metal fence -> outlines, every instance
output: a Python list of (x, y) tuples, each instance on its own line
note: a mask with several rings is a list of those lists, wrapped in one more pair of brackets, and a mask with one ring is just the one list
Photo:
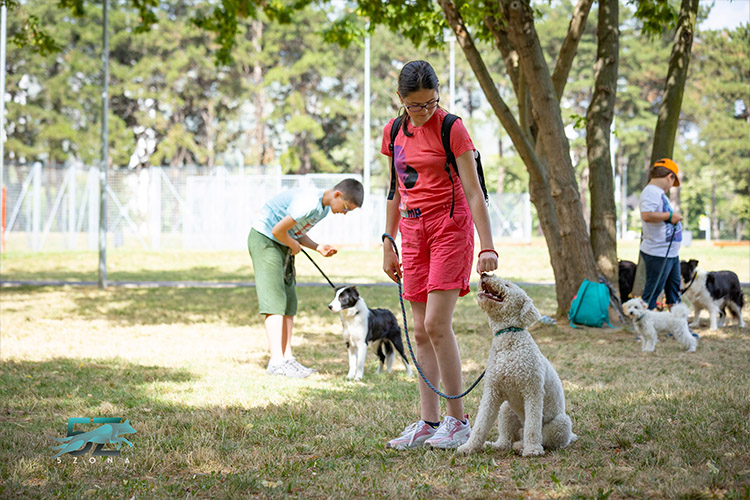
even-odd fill
[[(220, 250), (246, 248), (246, 238), (253, 220), (265, 202), (280, 191), (294, 187), (313, 186), (322, 189), (331, 188), (344, 178), (362, 178), (358, 175), (337, 174), (282, 175), (279, 166), (271, 167), (216, 167), (212, 169), (193, 167), (174, 168), (154, 167), (137, 170), (111, 170), (108, 174), (107, 201), (108, 247), (113, 248), (137, 248), (153, 251), (169, 249)], [(30, 166), (11, 166), (6, 169), (6, 249), (13, 250), (48, 251), (98, 249), (99, 187), (98, 168), (72, 164), (59, 168), (45, 168), (40, 162)], [(310, 235), (315, 240), (338, 245), (357, 246), (378, 245), (385, 223), (385, 192), (366, 194), (363, 207), (346, 215), (330, 215), (311, 230)], [(531, 236), (531, 208), (528, 195), (496, 195), (491, 195), (489, 208), (494, 237), (528, 241)]]

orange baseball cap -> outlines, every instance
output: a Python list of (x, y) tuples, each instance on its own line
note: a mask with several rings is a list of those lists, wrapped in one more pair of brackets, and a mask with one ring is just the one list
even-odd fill
[(675, 181), (674, 186), (679, 186), (680, 184), (678, 173), (678, 165), (672, 160), (668, 158), (663, 158), (656, 161), (654, 164), (655, 167), (661, 166), (666, 168), (674, 173), (675, 177)]

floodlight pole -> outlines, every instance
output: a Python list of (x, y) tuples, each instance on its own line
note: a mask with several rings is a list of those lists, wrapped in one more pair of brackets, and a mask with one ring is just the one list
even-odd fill
[(99, 174), (100, 184), (99, 225), (99, 252), (98, 285), (100, 289), (105, 289), (107, 285), (106, 254), (107, 224), (107, 205), (106, 201), (108, 180), (108, 88), (109, 71), (108, 22), (108, 0), (103, 0), (103, 48), (102, 53), (103, 75), (102, 106), (102, 160)]
[(5, 105), (6, 59), (7, 13), (6, 6), (4, 3), (0, 9), (0, 107), (0, 204), (2, 204), (2, 221), (0, 221), (0, 256), (4, 250), (5, 242), (5, 209), (6, 197), (4, 179), (4, 154), (5, 132)]
[(370, 145), (371, 140), (370, 131), (370, 100), (370, 37), (368, 33), (365, 38), (364, 61), (364, 116), (363, 131), (364, 135), (363, 139), (364, 145), (363, 170), (364, 192), (367, 199), (370, 193), (371, 157)]

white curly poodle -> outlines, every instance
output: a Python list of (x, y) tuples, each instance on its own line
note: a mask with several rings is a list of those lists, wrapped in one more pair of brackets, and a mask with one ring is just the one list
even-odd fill
[(482, 275), (477, 301), (481, 309), (487, 314), (491, 330), (494, 334), (487, 363), (483, 395), (473, 430), (468, 441), (457, 449), (461, 453), (475, 452), (483, 447), (490, 430), (498, 417), (499, 439), (493, 443), (486, 443), (490, 447), (503, 450), (513, 449), (525, 456), (542, 456), (545, 448), (550, 450), (562, 448), (577, 440), (577, 436), (573, 433), (571, 420), (565, 411), (565, 398), (560, 378), (551, 364), (541, 352), (528, 331), (528, 327), (539, 320), (541, 316), (526, 293), (513, 283), (494, 276)]
[(667, 334), (672, 333), (677, 341), (684, 345), (689, 352), (695, 352), (697, 345), (697, 340), (691, 333), (688, 326), (688, 317), (690, 312), (687, 306), (681, 303), (674, 305), (670, 311), (661, 312), (649, 310), (647, 304), (640, 298), (636, 297), (627, 301), (623, 305), (623, 310), (626, 316), (633, 320), (634, 327), (638, 333), (642, 343), (642, 351), (649, 352), (654, 351), (657, 340), (657, 333)]

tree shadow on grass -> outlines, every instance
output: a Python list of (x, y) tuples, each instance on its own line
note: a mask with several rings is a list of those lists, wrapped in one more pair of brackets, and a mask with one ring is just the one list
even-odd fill
[[(700, 378), (719, 378), (719, 368), (704, 369), (684, 392), (676, 378), (667, 378), (656, 365), (647, 371), (655, 382), (630, 382), (625, 392), (615, 379), (610, 387), (575, 388), (568, 391), (569, 411), (581, 440), (569, 448), (532, 459), (489, 449), (466, 458), (449, 451), (414, 450), (404, 453), (384, 449), (384, 442), (395, 436), (418, 414), (416, 381), (402, 373), (376, 376), (372, 356), (362, 382), (344, 382), (345, 369), (333, 346), (320, 354), (324, 373), (310, 379), (296, 380), (265, 376), (258, 367), (228, 366), (218, 374), (131, 363), (123, 360), (54, 359), (47, 361), (9, 361), (0, 365), (0, 498), (80, 498), (93, 495), (100, 498), (280, 498), (498, 498), (525, 490), (533, 498), (563, 492), (593, 499), (598, 489), (644, 497), (653, 488), (664, 498), (670, 490), (658, 486), (674, 474), (675, 458), (686, 471), (701, 478), (679, 491), (701, 491), (712, 484), (735, 489), (747, 446), (741, 439), (748, 429), (741, 409), (748, 401), (728, 388), (720, 395), (709, 389), (700, 392)], [(132, 442), (113, 463), (81, 461), (75, 464), (69, 455), (60, 464), (52, 459), (54, 442), (46, 436), (64, 437), (68, 417), (110, 416), (128, 418), (137, 433), (127, 438)], [(466, 411), (475, 413), (482, 390), (481, 385), (467, 397)], [(207, 400), (206, 394), (225, 390), (226, 399)], [(717, 474), (703, 466), (708, 459), (721, 471)], [(733, 437), (730, 448), (721, 443)], [(641, 385), (654, 387), (642, 392)]]
[[(385, 414), (369, 412), (362, 422), (362, 402), (374, 398), (392, 403), (415, 388), (410, 380), (394, 378), (389, 381), (398, 393), (385, 392), (373, 395), (373, 383), (329, 384), (259, 375), (237, 382), (235, 390), (248, 395), (243, 404), (204, 404), (200, 397), (190, 400), (191, 386), (200, 386), (202, 376), (186, 370), (134, 364), (120, 359), (97, 360), (60, 358), (47, 361), (7, 361), (0, 366), (0, 395), (4, 402), (0, 415), (0, 498), (81, 498), (95, 493), (100, 498), (130, 498), (139, 493), (148, 498), (202, 497), (245, 498), (254, 494), (267, 499), (290, 491), (307, 498), (328, 498), (326, 483), (321, 483), (305, 469), (337, 474), (365, 466), (370, 453), (361, 453), (360, 447), (379, 450), (373, 457), (383, 453), (377, 428)], [(53, 460), (55, 442), (50, 437), (64, 437), (70, 417), (115, 417), (128, 419), (137, 433), (125, 436), (134, 446), (123, 445), (120, 456), (107, 463), (105, 457), (94, 457), (91, 452), (77, 458), (67, 454)], [(76, 425), (76, 430), (90, 431), (102, 424)], [(188, 394), (184, 401), (174, 394)], [(342, 485), (350, 494), (356, 492)]]

